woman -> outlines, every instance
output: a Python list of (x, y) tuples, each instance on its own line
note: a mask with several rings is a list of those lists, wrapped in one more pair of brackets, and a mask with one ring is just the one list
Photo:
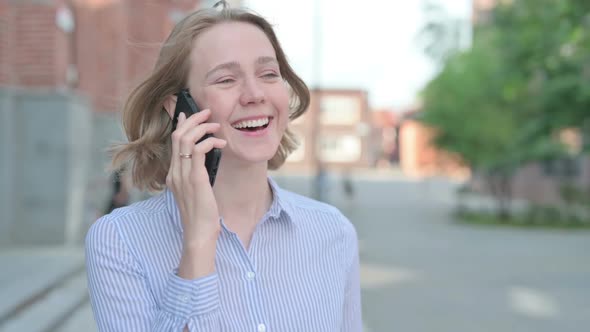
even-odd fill
[[(223, 10), (209, 9), (193, 13), (177, 24), (162, 47), (155, 69), (147, 79), (131, 93), (123, 111), (123, 123), (130, 143), (116, 147), (113, 166), (128, 165), (134, 184), (142, 189), (163, 190), (160, 195), (114, 211), (98, 220), (91, 228), (86, 239), (87, 266), (91, 304), (100, 331), (361, 331), (360, 281), (356, 231), (350, 222), (335, 208), (281, 189), (268, 175), (268, 169), (279, 168), (296, 145), (287, 123), (303, 114), (309, 104), (309, 90), (289, 65), (270, 24), (259, 16), (245, 11), (227, 8), (223, 2)], [(186, 118), (181, 114), (175, 131), (171, 132), (177, 92), (187, 88), (203, 111)], [(212, 189), (204, 164), (204, 154), (215, 147), (223, 150), (215, 184)], [(215, 135), (197, 143), (207, 133)]]

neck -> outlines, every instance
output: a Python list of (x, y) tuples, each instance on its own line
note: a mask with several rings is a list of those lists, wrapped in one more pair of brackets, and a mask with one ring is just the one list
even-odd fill
[(269, 208), (272, 202), (272, 193), (268, 182), (267, 163), (244, 165), (235, 165), (229, 159), (221, 161), (213, 191), (218, 205), (220, 216), (223, 217), (227, 225), (231, 227), (231, 224), (239, 223), (239, 228), (251, 226), (255, 226), (264, 215)]

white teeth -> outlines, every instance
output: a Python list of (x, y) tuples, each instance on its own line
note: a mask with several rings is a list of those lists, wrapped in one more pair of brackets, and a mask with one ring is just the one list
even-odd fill
[(249, 120), (240, 122), (234, 125), (232, 126), (237, 129), (246, 128), (250, 128), (263, 126), (269, 123), (269, 118), (267, 117), (268, 118), (264, 118), (256, 120)]

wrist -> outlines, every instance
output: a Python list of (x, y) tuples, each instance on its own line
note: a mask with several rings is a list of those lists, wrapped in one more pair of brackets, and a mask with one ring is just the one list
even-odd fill
[(216, 228), (208, 231), (201, 229), (197, 232), (190, 232), (185, 230), (183, 233), (183, 251), (190, 253), (194, 253), (212, 248), (215, 249), (220, 232), (220, 228)]
[(190, 280), (209, 275), (215, 271), (216, 240), (209, 243), (199, 243), (183, 244), (183, 250), (178, 270), (178, 277), (185, 279)]

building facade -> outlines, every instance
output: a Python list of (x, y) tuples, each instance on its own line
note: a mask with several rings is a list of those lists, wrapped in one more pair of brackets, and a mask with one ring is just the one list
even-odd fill
[(485, 22), (490, 19), (490, 14), (492, 10), (498, 1), (499, 0), (473, 0), (472, 5), (472, 12), (473, 10), (472, 21), (474, 25), (481, 22)]
[(73, 90), (91, 99), (94, 112), (112, 113), (118, 111), (126, 95), (153, 67), (161, 43), (169, 33), (174, 24), (186, 14), (202, 5), (200, 0), (84, 0), (8, 1), (2, 0), (0, 4), (0, 86), (15, 86), (33, 88)]
[(367, 93), (362, 90), (315, 89), (311, 91), (311, 104), (307, 112), (301, 117), (292, 122), (290, 128), (299, 138), (300, 146), (287, 160), (283, 169), (305, 171), (315, 171), (320, 165), (332, 169), (362, 168), (370, 166), (375, 146), (372, 137), (371, 115), (369, 111)]
[(398, 167), (400, 162), (399, 147), (399, 127), (400, 115), (391, 109), (375, 109), (371, 111), (373, 126), (373, 142), (379, 145), (374, 156), (372, 165), (378, 168)]
[(119, 111), (126, 95), (153, 67), (161, 43), (178, 20), (202, 4), (197, 0), (0, 0), (0, 107), (0, 123), (3, 135), (0, 158), (1, 196), (11, 198), (3, 201), (7, 216), (0, 224), (0, 246), (17, 242), (21, 244), (42, 244), (71, 243), (79, 239), (85, 225), (101, 215), (110, 195), (111, 186), (107, 169), (110, 157), (105, 150), (111, 143), (124, 140), (119, 123)]

